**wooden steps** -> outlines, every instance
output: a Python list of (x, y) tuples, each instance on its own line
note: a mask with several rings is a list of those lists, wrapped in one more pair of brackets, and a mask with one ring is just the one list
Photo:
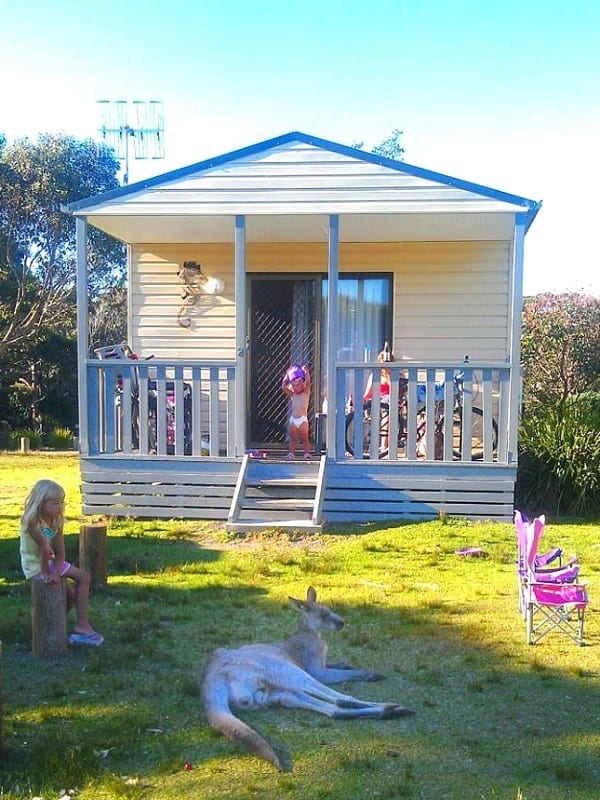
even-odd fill
[(253, 459), (246, 455), (242, 462), (227, 521), (226, 528), (233, 531), (260, 530), (276, 527), (318, 532), (322, 529), (322, 512), (325, 464), (325, 456), (310, 462), (273, 459)]

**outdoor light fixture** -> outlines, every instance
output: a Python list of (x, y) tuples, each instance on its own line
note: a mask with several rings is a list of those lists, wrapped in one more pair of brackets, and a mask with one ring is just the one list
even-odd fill
[(186, 261), (178, 271), (178, 276), (184, 286), (182, 297), (183, 302), (177, 316), (178, 325), (186, 328), (191, 325), (191, 320), (188, 316), (184, 316), (186, 311), (195, 306), (202, 297), (208, 295), (216, 296), (223, 293), (225, 285), (223, 280), (218, 277), (207, 277), (202, 271), (201, 265), (194, 261)]

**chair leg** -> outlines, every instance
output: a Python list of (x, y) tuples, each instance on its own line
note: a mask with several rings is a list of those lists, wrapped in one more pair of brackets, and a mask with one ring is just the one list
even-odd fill
[(526, 624), (527, 644), (533, 644), (533, 623), (534, 605), (532, 602), (528, 602), (526, 608), (525, 612), (526, 618)]
[[(561, 632), (581, 647), (584, 643), (583, 638), (584, 607), (554, 606), (539, 604), (531, 601), (527, 603), (526, 616), (527, 643), (531, 645), (539, 642), (549, 633), (554, 630)], [(572, 617), (576, 613), (576, 620)]]
[(578, 618), (577, 627), (577, 633), (578, 645), (583, 646), (584, 645), (583, 636), (583, 630), (585, 607), (577, 607), (577, 620)]

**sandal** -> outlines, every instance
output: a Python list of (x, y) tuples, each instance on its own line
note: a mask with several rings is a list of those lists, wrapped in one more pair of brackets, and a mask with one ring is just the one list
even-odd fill
[(93, 646), (99, 646), (105, 641), (101, 634), (95, 632), (89, 634), (75, 633), (69, 634), (69, 643), (74, 644), (81, 644)]

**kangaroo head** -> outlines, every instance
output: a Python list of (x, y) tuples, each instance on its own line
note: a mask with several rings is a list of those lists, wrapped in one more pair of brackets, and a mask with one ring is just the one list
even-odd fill
[(324, 633), (338, 631), (342, 629), (345, 623), (342, 617), (338, 615), (325, 605), (316, 602), (316, 592), (313, 587), (309, 587), (307, 593), (307, 597), (306, 601), (290, 597), (290, 603), (301, 613), (300, 627), (309, 630), (314, 633)]

